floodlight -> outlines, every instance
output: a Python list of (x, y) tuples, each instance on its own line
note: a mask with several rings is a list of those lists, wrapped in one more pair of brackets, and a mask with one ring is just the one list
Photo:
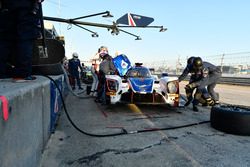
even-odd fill
[(95, 32), (96, 33), (91, 34), (91, 36), (95, 38), (99, 37), (99, 35)]
[(109, 11), (106, 11), (106, 14), (101, 17), (108, 18), (113, 17), (112, 13), (111, 15)]
[(135, 40), (142, 40), (142, 38), (138, 36), (137, 36)]
[(159, 31), (160, 32), (164, 32), (168, 29), (166, 28), (164, 28), (163, 25)]

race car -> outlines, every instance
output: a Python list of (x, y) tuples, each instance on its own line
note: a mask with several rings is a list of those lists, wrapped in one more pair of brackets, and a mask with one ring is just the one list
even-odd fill
[(125, 55), (120, 55), (113, 59), (113, 62), (118, 71), (119, 75), (106, 75), (106, 94), (108, 97), (110, 104), (123, 103), (146, 104), (169, 104), (170, 106), (179, 107), (179, 87), (178, 78), (174, 77), (164, 76), (157, 80), (157, 78), (151, 75), (150, 70), (142, 65), (142, 63), (136, 63), (135, 66), (131, 66), (131, 63)]

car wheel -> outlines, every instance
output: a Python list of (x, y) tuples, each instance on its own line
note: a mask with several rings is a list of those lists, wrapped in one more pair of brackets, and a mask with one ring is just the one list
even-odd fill
[(226, 105), (223, 105), (219, 106), (214, 106), (212, 107), (210, 116), (211, 126), (216, 129), (227, 133), (239, 135), (250, 135), (250, 107), (238, 106)]

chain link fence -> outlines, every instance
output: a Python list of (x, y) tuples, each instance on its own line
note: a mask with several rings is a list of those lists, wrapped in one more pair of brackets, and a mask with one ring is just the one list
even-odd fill
[[(203, 60), (211, 63), (220, 67), (222, 71), (224, 76), (250, 77), (250, 52), (239, 52), (235, 53), (224, 53), (216, 55), (210, 55), (201, 57)], [(164, 60), (160, 60), (148, 62), (144, 62), (144, 65), (148, 67), (153, 68), (158, 72), (167, 72), (170, 74), (180, 74), (186, 66), (186, 62), (189, 57), (185, 56), (172, 56), (174, 57)]]

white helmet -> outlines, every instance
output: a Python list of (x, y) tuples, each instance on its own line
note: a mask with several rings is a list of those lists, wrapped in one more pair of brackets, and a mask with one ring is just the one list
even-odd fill
[(78, 58), (78, 53), (74, 52), (72, 55), (73, 58)]

